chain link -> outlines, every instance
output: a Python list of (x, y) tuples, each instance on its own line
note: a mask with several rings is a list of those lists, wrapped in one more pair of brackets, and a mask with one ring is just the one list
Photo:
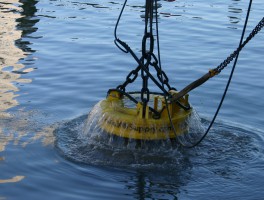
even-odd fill
[(262, 19), (252, 31), (243, 43), (228, 57), (217, 67), (213, 70), (218, 73), (219, 73), (234, 59), (247, 43), (262, 29), (264, 25), (264, 16)]
[(134, 82), (138, 76), (138, 73), (141, 68), (139, 65), (137, 68), (133, 70), (127, 75), (126, 80), (125, 82), (117, 87), (117, 89), (124, 91), (125, 91), (126, 86), (129, 84)]
[[(152, 54), (154, 49), (154, 38), (152, 33), (147, 33), (143, 36), (142, 43), (142, 56), (145, 58), (149, 57), (148, 56), (148, 54)], [(148, 50), (146, 46), (147, 46), (148, 39), (149, 41), (149, 48)]]
[[(160, 57), (158, 60), (154, 53), (154, 44), (153, 27), (154, 5), (154, 0), (145, 0), (146, 4), (145, 5), (145, 28), (144, 35), (142, 39), (142, 55), (140, 59), (139, 59), (127, 44), (118, 38), (116, 34), (117, 26), (121, 17), (126, 1), (125, 2), (118, 19), (115, 30), (115, 43), (122, 51), (126, 53), (130, 53), (138, 63), (138, 68), (134, 69), (127, 75), (126, 80), (120, 85), (116, 88), (125, 94), (128, 92), (125, 92), (127, 85), (133, 83), (137, 79), (139, 71), (141, 70), (142, 85), (141, 94), (141, 99), (143, 106), (143, 115), (145, 116), (146, 107), (149, 101), (150, 97), (150, 92), (148, 88), (148, 80), (149, 78), (161, 89), (165, 96), (169, 96), (170, 95), (164, 87), (165, 86), (169, 89), (167, 90), (175, 89), (170, 86), (168, 77), (163, 70), (162, 72), (160, 61)], [(151, 65), (155, 70), (157, 75), (157, 79), (153, 77), (149, 70)], [(157, 1), (155, 5), (157, 9)], [(156, 25), (156, 29), (158, 29), (157, 24)], [(156, 38), (158, 39), (158, 32)], [(157, 16), (156, 17), (156, 24), (157, 22)], [(155, 14), (157, 15), (157, 10)], [(159, 56), (159, 49), (158, 54)]]
[(171, 87), (169, 83), (169, 79), (165, 72), (163, 71), (159, 65), (158, 60), (154, 54), (152, 52), (151, 56), (154, 60), (151, 64), (155, 69), (157, 73), (157, 76), (160, 82), (165, 85), (167, 86), (168, 90), (175, 89)]
[[(147, 104), (149, 101), (149, 97), (148, 80), (149, 78), (146, 72), (142, 69), (141, 70), (142, 83), (141, 96), (141, 100), (143, 103), (143, 115), (146, 115), (144, 114), (146, 109)], [(142, 63), (143, 62), (146, 60), (146, 63), (145, 64), (143, 63), (145, 68), (148, 72), (149, 71), (149, 67), (151, 59), (151, 57), (148, 53), (147, 55), (149, 56), (145, 59), (145, 58), (142, 59)]]

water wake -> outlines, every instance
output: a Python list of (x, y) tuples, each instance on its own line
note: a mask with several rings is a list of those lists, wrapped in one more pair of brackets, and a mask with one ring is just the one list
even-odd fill
[[(212, 162), (215, 160), (221, 160), (221, 162), (229, 162), (226, 156), (230, 156), (230, 162), (234, 157), (238, 160), (252, 158), (255, 156), (256, 151), (259, 152), (256, 141), (260, 138), (251, 130), (246, 130), (228, 125), (222, 124), (215, 124), (206, 140), (196, 148), (191, 149), (185, 148), (173, 143), (170, 139), (159, 141), (141, 141), (139, 146), (137, 141), (133, 139), (126, 139), (104, 132), (100, 127), (100, 121), (102, 118), (99, 103), (98, 102), (88, 115), (84, 115), (75, 119), (65, 123), (55, 130), (55, 135), (56, 139), (55, 144), (57, 148), (63, 156), (72, 161), (87, 164), (121, 167), (145, 168), (149, 169), (152, 168), (169, 169), (178, 171), (184, 168), (189, 168), (195, 163), (199, 165), (202, 163), (208, 164), (208, 159)], [(189, 121), (190, 125), (189, 134), (179, 139), (189, 142), (192, 140), (197, 140), (204, 131), (204, 126), (208, 124), (207, 120), (201, 120), (195, 111)]]

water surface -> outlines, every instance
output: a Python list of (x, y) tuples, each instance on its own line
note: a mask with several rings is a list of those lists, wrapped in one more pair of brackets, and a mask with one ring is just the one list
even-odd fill
[[(109, 88), (113, 88), (122, 83), (127, 74), (137, 66), (132, 57), (119, 51), (113, 43), (113, 34), (115, 23), (123, 3), (119, 1), (49, 0), (38, 1), (0, 0), (0, 167), (0, 199), (88, 199), (248, 199), (261, 199), (264, 194), (263, 189), (264, 177), (263, 136), (264, 128), (263, 63), (264, 35), (262, 30), (241, 52), (229, 91), (216, 122), (208, 136), (199, 146), (193, 149), (173, 148), (165, 145), (154, 148), (137, 149), (120, 145), (114, 146), (112, 141), (98, 140), (80, 135), (88, 114), (96, 103), (104, 99)], [(221, 63), (238, 45), (249, 2), (240, 0), (181, 1), (159, 1), (159, 24), (162, 67), (169, 77), (171, 85), (180, 89)], [(230, 65), (219, 75), (190, 93), (190, 100), (205, 126), (209, 123), (218, 104), (230, 72)], [(126, 41), (139, 56), (144, 25), (143, 18), (144, 2), (136, 0), (128, 3), (118, 29), (119, 37)], [(246, 35), (250, 32), (263, 16), (263, 1), (257, 0), (253, 2)], [(137, 80), (131, 88), (141, 88), (141, 82)], [(150, 84), (151, 89), (156, 88)]]

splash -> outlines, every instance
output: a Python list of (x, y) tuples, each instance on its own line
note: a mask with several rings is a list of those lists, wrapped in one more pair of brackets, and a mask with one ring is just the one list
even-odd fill
[(188, 131), (184, 134), (179, 135), (177, 138), (179, 143), (184, 146), (190, 146), (198, 142), (205, 132), (205, 124), (202, 123), (201, 120), (200, 116), (198, 114), (195, 109), (193, 109), (191, 114), (186, 121), (186, 122), (188, 125)]
[[(168, 169), (174, 173), (182, 172), (187, 170), (187, 175), (192, 172), (193, 166), (200, 167), (206, 167), (206, 169), (225, 178), (234, 177), (239, 177), (238, 172), (245, 167), (246, 163), (257, 158), (264, 153), (262, 145), (263, 139), (258, 136), (263, 135), (262, 131), (236, 124), (224, 123), (215, 123), (210, 132), (203, 142), (195, 148), (185, 148), (179, 145), (174, 145), (170, 140), (154, 141), (142, 141), (141, 146), (137, 146), (137, 142), (131, 139), (125, 140), (121, 138), (105, 132), (100, 127), (99, 123), (102, 118), (99, 101), (94, 107), (88, 115), (84, 115), (63, 124), (55, 130), (55, 146), (62, 156), (71, 161), (83, 164), (128, 168), (151, 171), (151, 170), (168, 173)], [(200, 137), (200, 132), (204, 133), (204, 127), (208, 127), (209, 121), (205, 119), (201, 119), (195, 111), (189, 121), (191, 125), (188, 134), (184, 139), (188, 142), (195, 140)]]
[[(112, 143), (118, 141), (123, 141), (122, 145), (128, 145), (130, 148), (134, 146), (137, 147), (149, 148), (149, 147), (154, 145), (155, 148), (160, 147), (162, 142), (162, 146), (174, 145), (177, 139), (183, 144), (189, 144), (194, 143), (199, 140), (203, 133), (205, 129), (202, 125), (201, 120), (197, 112), (193, 108), (191, 115), (186, 119), (184, 123), (187, 124), (188, 129), (184, 131), (184, 134), (177, 136), (176, 140), (169, 138), (169, 127), (164, 126), (163, 130), (167, 136), (167, 139), (163, 140), (150, 141), (146, 140), (135, 140), (131, 137), (132, 138), (120, 138), (113, 135), (115, 134), (111, 134), (111, 130), (107, 133), (101, 128), (101, 124), (106, 122), (107, 120), (109, 125), (109, 121), (111, 121), (110, 117), (106, 117), (103, 113), (99, 101), (94, 107), (89, 114), (87, 119), (84, 125), (82, 133), (80, 136), (82, 136), (85, 138), (96, 138), (102, 140), (108, 139), (104, 142)], [(159, 129), (155, 125), (148, 126), (149, 130), (156, 130), (152, 133), (155, 134)], [(121, 120), (119, 126), (124, 127), (128, 129), (127, 124)], [(116, 146), (118, 144), (110, 144)], [(110, 137), (103, 137), (107, 135)]]
[[(55, 137), (56, 135), (55, 145), (64, 157), (75, 162), (78, 162), (90, 164), (100, 165), (140, 167), (141, 168), (154, 166), (167, 169), (168, 167), (183, 166), (182, 163), (185, 159), (184, 153), (178, 143), (170, 139), (153, 141), (145, 140), (125, 139), (112, 134), (107, 133), (100, 127), (100, 123), (104, 120), (104, 116), (100, 107), (100, 101), (93, 108), (88, 115), (84, 115), (75, 119), (65, 123), (55, 130)], [(201, 124), (197, 114), (194, 114), (192, 118), (188, 119), (192, 126), (191, 130), (201, 130)]]

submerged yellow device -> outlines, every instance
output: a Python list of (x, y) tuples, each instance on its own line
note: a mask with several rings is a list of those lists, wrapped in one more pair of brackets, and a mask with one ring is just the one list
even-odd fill
[[(175, 138), (180, 135), (188, 132), (188, 125), (187, 121), (191, 113), (191, 109), (186, 110), (179, 106), (179, 103), (185, 106), (189, 106), (188, 99), (188, 95), (186, 95), (177, 102), (167, 102), (167, 106), (163, 95), (151, 95), (153, 102), (153, 108), (156, 112), (151, 111), (149, 106), (146, 107), (145, 115), (143, 117), (143, 107), (141, 102), (137, 103), (136, 107), (132, 108), (126, 106), (124, 101), (125, 97), (119, 92), (114, 90), (108, 93), (108, 95), (106, 99), (101, 102), (100, 106), (102, 110), (102, 117), (100, 121), (100, 127), (108, 133), (116, 135), (125, 138), (137, 139), (142, 140), (159, 140), (164, 139)], [(170, 91), (170, 93), (176, 93), (176, 91)]]
[[(131, 55), (136, 62), (137, 67), (128, 73), (125, 81), (115, 89), (109, 90), (107, 98), (100, 103), (102, 115), (99, 121), (99, 125), (105, 132), (125, 138), (140, 140), (157, 140), (172, 139), (184, 134), (188, 133), (188, 120), (191, 115), (192, 111), (189, 105), (187, 93), (179, 97), (174, 95), (182, 95), (177, 93), (176, 89), (170, 86), (168, 77), (161, 67), (158, 31), (158, 6), (157, 1), (146, 0), (145, 5), (145, 27), (144, 34), (142, 38), (142, 42), (141, 57), (138, 57), (134, 51), (130, 48), (128, 44), (121, 40), (117, 35), (117, 27), (127, 2), (125, 2), (118, 18), (115, 29), (115, 43), (120, 50)], [(142, 86), (141, 91), (132, 93), (126, 92), (126, 87), (134, 82), (140, 73), (142, 80)], [(149, 79), (162, 91), (159, 93), (149, 92)], [(154, 53), (154, 44), (156, 41), (158, 57)], [(132, 106), (126, 102), (131, 102), (136, 103)], [(152, 32), (156, 29), (156, 33)], [(156, 73), (156, 77), (152, 76)]]
[[(144, 34), (142, 40), (141, 57), (138, 57), (128, 44), (120, 39), (117, 34), (117, 28), (127, 2), (124, 3), (116, 24), (114, 33), (116, 46), (125, 53), (129, 53), (136, 61), (137, 67), (129, 72), (124, 82), (120, 85), (108, 92), (107, 98), (100, 103), (102, 115), (99, 121), (99, 127), (108, 133), (124, 138), (140, 140), (156, 140), (173, 139), (179, 136), (184, 136), (177, 139), (185, 146), (180, 140), (183, 138), (188, 143), (187, 146), (191, 147), (195, 146), (201, 142), (210, 129), (221, 106), (221, 102), (215, 115), (205, 134), (194, 144), (190, 139), (188, 133), (192, 131), (189, 123), (194, 115), (188, 101), (188, 92), (198, 87), (214, 76), (220, 73), (234, 58), (238, 58), (239, 53), (242, 49), (261, 29), (264, 25), (264, 17), (254, 29), (246, 40), (225, 60), (217, 67), (213, 69), (178, 92), (174, 88), (170, 86), (168, 77), (161, 67), (158, 22), (158, 0), (145, 0), (145, 16), (143, 17), (145, 24)], [(141, 91), (132, 93), (126, 92), (126, 87), (134, 82), (140, 73), (142, 80), (142, 86)], [(160, 93), (149, 92), (149, 79), (153, 82), (155, 86), (160, 89)], [(157, 51), (158, 56), (155, 56), (154, 45), (155, 41), (157, 46)], [(134, 102), (135, 106), (127, 105), (126, 100)], [(231, 72), (229, 81), (233, 78)], [(229, 85), (228, 83), (225, 92), (227, 91)], [(157, 33), (152, 33), (154, 29)], [(135, 94), (140, 96), (135, 98)]]

